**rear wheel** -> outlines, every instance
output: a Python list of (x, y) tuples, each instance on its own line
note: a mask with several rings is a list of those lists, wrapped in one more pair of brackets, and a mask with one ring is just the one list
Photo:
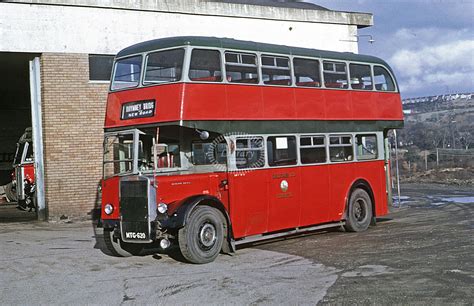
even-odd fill
[(372, 202), (370, 197), (366, 191), (362, 189), (358, 188), (353, 191), (350, 197), (347, 212), (346, 222), (344, 226), (346, 230), (352, 232), (357, 232), (366, 230), (369, 226), (371, 222), (373, 214), (372, 209)]
[(223, 244), (224, 230), (224, 218), (219, 210), (208, 206), (198, 206), (194, 208), (186, 222), (185, 226), (179, 230), (178, 239), (180, 250), (185, 259), (192, 263), (200, 264), (212, 262), (219, 254)]
[(104, 234), (103, 232), (104, 240), (108, 250), (115, 256), (122, 257), (129, 257), (135, 255), (139, 255), (143, 249), (143, 245), (123, 242), (120, 238), (114, 238), (114, 229), (104, 229)]

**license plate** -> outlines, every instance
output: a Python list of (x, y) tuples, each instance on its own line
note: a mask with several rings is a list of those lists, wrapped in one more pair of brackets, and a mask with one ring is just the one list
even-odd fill
[(151, 242), (150, 235), (150, 224), (147, 222), (122, 222), (121, 224), (122, 240), (126, 242)]

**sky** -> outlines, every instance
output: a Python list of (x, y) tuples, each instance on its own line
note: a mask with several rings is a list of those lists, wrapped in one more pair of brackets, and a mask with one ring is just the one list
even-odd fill
[(373, 55), (381, 58), (388, 62), (395, 72), (403, 98), (419, 97), (452, 93), (474, 92), (474, 0), (310, 0), (314, 3), (332, 10), (345, 11), (366, 12), (374, 14), (374, 26), (359, 30), (359, 35), (372, 35), (375, 42), (370, 44), (367, 37), (359, 37), (359, 53)]

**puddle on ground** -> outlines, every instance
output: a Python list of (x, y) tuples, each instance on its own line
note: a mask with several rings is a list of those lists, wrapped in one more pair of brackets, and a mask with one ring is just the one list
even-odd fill
[(474, 202), (474, 197), (470, 196), (465, 196), (467, 197), (448, 197), (442, 198), (439, 200), (452, 203), (463, 204), (473, 204)]

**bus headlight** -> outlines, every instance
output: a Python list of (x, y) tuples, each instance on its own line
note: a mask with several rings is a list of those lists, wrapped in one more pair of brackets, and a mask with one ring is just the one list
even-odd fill
[(104, 206), (104, 210), (105, 214), (109, 215), (112, 214), (114, 209), (112, 205), (111, 204), (107, 204)]
[(167, 204), (163, 203), (159, 203), (157, 206), (157, 209), (159, 213), (163, 214), (167, 212), (168, 208)]

